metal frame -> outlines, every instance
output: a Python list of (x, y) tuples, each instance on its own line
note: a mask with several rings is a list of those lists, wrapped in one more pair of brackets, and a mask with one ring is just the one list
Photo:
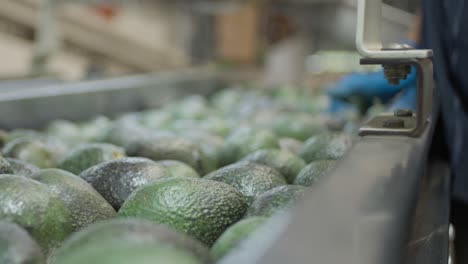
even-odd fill
[[(372, 119), (360, 129), (360, 136), (373, 135), (398, 135), (415, 137), (421, 135), (427, 125), (430, 121), (432, 107), (433, 93), (433, 67), (430, 58), (424, 59), (362, 59), (361, 64), (375, 64), (398, 65), (413, 65), (417, 72), (417, 111), (416, 116), (406, 117), (399, 117), (392, 114), (381, 115)], [(389, 128), (384, 126), (384, 122), (391, 120), (402, 120), (405, 125), (403, 128)]]

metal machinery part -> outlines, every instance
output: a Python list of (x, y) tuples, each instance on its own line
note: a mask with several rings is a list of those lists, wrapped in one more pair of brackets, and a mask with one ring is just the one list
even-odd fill
[(359, 53), (365, 58), (361, 60), (361, 64), (383, 64), (385, 75), (390, 84), (398, 84), (400, 79), (405, 79), (410, 70), (410, 65), (415, 67), (417, 74), (417, 111), (415, 115), (404, 117), (392, 115), (382, 115), (374, 118), (361, 128), (360, 133), (362, 136), (371, 135), (395, 135), (420, 136), (429, 121), (432, 106), (433, 86), (433, 70), (431, 58), (432, 54), (432, 50), (423, 50), (413, 49), (405, 45), (393, 44), (383, 46), (380, 33), (381, 27), (381, 14), (382, 0), (359, 0), (358, 5), (358, 14), (356, 38), (356, 46)]

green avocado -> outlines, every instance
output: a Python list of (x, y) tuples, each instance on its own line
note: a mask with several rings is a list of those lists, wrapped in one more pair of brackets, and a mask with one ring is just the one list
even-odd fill
[(274, 133), (280, 137), (288, 137), (303, 141), (314, 135), (316, 135), (326, 130), (324, 123), (316, 117), (309, 114), (301, 114), (295, 113), (293, 114), (284, 114), (276, 118), (272, 127)]
[(71, 142), (79, 142), (83, 140), (81, 131), (78, 125), (72, 122), (65, 120), (55, 120), (51, 122), (50, 122), (45, 129), (45, 132), (50, 136), (55, 138), (59, 138), (66, 141)]
[(278, 140), (275, 134), (273, 134), (270, 130), (249, 128), (244, 127), (239, 129), (235, 130), (226, 138), (224, 147), (221, 151), (220, 156), (220, 166), (225, 166), (236, 162), (242, 158), (250, 153), (260, 149), (269, 148), (279, 148)]
[(124, 203), (118, 214), (122, 216), (144, 218), (161, 224), (165, 224), (174, 229), (192, 236), (211, 246), (217, 238), (232, 224), (242, 218), (248, 206), (246, 200), (241, 193), (232, 187), (224, 183), (202, 179), (182, 177), (164, 179), (153, 182), (136, 190)]
[(45, 258), (39, 246), (27, 232), (22, 228), (16, 224), (9, 222), (4, 221), (0, 221), (0, 263), (9, 264), (45, 264)]
[(198, 145), (187, 139), (176, 137), (162, 137), (156, 136), (134, 141), (127, 149), (128, 154), (131, 156), (145, 157), (155, 161), (164, 160), (177, 160), (185, 163), (195, 169), (198, 173), (203, 174), (207, 173), (210, 169), (210, 165), (205, 155)]
[(215, 260), (221, 258), (239, 245), (262, 225), (263, 225), (268, 218), (264, 217), (249, 217), (251, 218), (244, 219), (236, 223), (230, 227), (218, 238), (214, 244), (211, 249), (211, 254)]
[(170, 173), (164, 166), (146, 158), (129, 157), (120, 159), (108, 161), (94, 166), (82, 172), (79, 176), (93, 186), (115, 209), (119, 209), (120, 207), (130, 194), (137, 188), (150, 182), (163, 177), (171, 177)]
[(211, 133), (199, 130), (194, 130), (196, 131), (190, 130), (192, 131), (187, 131), (180, 133), (182, 137), (192, 141), (197, 144), (204, 154), (207, 160), (208, 166), (206, 173), (213, 171), (219, 167), (219, 160), (222, 149), (224, 145), (224, 139)]
[(248, 161), (252, 162), (266, 165), (271, 167), (275, 169), (283, 175), (288, 183), (292, 183), (297, 175), (302, 169), (306, 164), (301, 158), (288, 151), (284, 151), (277, 149), (262, 149), (264, 150), (259, 150), (250, 154), (243, 159), (243, 161)]
[(253, 201), (258, 196), (264, 192), (279, 186), (285, 185), (287, 184), (283, 176), (276, 170), (268, 166), (260, 164), (248, 162), (239, 162), (234, 164), (221, 168), (205, 176), (204, 179), (219, 181), (229, 184), (241, 192), (249, 201)]
[(300, 141), (292, 138), (284, 137), (279, 139), (279, 143), (280, 147), (281, 150), (288, 151), (295, 154), (298, 154), (303, 144), (304, 143)]
[(161, 164), (164, 168), (166, 168), (171, 176), (176, 177), (191, 177), (200, 178), (200, 175), (192, 168), (188, 165), (182, 162), (174, 160), (162, 160), (164, 161), (159, 161), (155, 163)]
[(13, 171), (11, 163), (6, 159), (0, 156), (0, 174), (13, 174)]
[(56, 166), (59, 156), (63, 153), (64, 149), (60, 146), (55, 145), (52, 141), (47, 141), (34, 138), (18, 138), (5, 145), (2, 151), (6, 157), (14, 158), (22, 160), (33, 164), (41, 168), (51, 168)]
[(79, 231), (68, 238), (63, 245), (49, 261), (52, 264), (141, 264), (158, 263), (197, 264), (212, 263), (208, 248), (200, 242), (166, 227), (166, 226), (139, 219), (120, 219), (108, 220), (93, 224)]
[(331, 160), (319, 160), (311, 163), (304, 167), (297, 176), (294, 182), (294, 184), (298, 185), (307, 186), (312, 186), (312, 185), (323, 177), (331, 167), (333, 167), (336, 162), (337, 161)]
[(79, 145), (73, 149), (59, 161), (58, 168), (68, 171), (74, 174), (79, 174), (83, 171), (95, 165), (99, 164), (103, 162), (117, 159), (121, 158), (126, 157), (125, 150), (121, 148), (114, 145), (102, 143), (91, 143)]
[(45, 169), (31, 175), (31, 178), (48, 186), (51, 191), (60, 197), (70, 212), (73, 228), (76, 230), (97, 221), (113, 217), (116, 213), (112, 206), (89, 184), (81, 178), (66, 171), (58, 169)]
[(250, 206), (248, 210), (246, 215), (247, 217), (256, 216), (264, 216), (266, 217), (271, 216), (276, 213), (287, 209), (291, 207), (300, 199), (306, 195), (308, 188), (306, 187), (294, 185), (286, 185), (284, 186), (277, 187), (261, 194)]
[(35, 172), (39, 171), (40, 169), (36, 166), (27, 162), (18, 159), (10, 158), (6, 158), (7, 160), (10, 164), (14, 175), (19, 175), (23, 176), (28, 177)]
[(34, 180), (26, 178), (22, 176), (8, 175), (0, 175), (0, 219), (8, 221), (14, 222), (26, 229), (42, 248), (44, 252), (49, 252), (58, 246), (73, 230), (71, 219), (68, 209), (61, 199), (57, 196), (45, 185)]
[(320, 160), (327, 160), (325, 159), (335, 160), (343, 156), (352, 143), (352, 140), (350, 136), (346, 135), (323, 134), (312, 137), (306, 141), (301, 149), (300, 148), (299, 154), (305, 161), (309, 163), (313, 161)]

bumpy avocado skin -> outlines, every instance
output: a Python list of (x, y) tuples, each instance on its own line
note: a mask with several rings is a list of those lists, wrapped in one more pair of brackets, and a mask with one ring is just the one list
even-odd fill
[(229, 184), (238, 190), (251, 202), (257, 197), (264, 192), (279, 186), (286, 185), (286, 181), (282, 175), (276, 170), (268, 166), (250, 162), (239, 162), (234, 164), (224, 167), (205, 176), (204, 179), (219, 181)]
[(45, 258), (39, 246), (29, 234), (24, 229), (17, 225), (17, 224), (5, 221), (0, 221), (0, 263), (11, 264), (45, 264)]
[(307, 186), (311, 186), (323, 177), (328, 170), (337, 162), (333, 160), (319, 160), (311, 163), (304, 167), (297, 176), (294, 182), (294, 184), (298, 185)]
[(8, 160), (0, 156), (0, 174), (13, 174), (13, 172), (11, 164)]
[(225, 140), (225, 144), (221, 151), (220, 156), (220, 166), (225, 166), (236, 162), (242, 158), (250, 153), (260, 149), (271, 148), (279, 148), (278, 139), (274, 133), (269, 130), (261, 129), (247, 128), (243, 127), (233, 131)]
[(94, 166), (82, 172), (79, 176), (90, 184), (117, 210), (120, 208), (123, 203), (132, 192), (139, 187), (157, 179), (164, 177), (169, 177), (172, 175), (163, 166), (151, 160), (144, 158), (138, 158), (132, 157), (108, 161)]
[(60, 197), (70, 212), (73, 228), (76, 230), (96, 221), (107, 219), (113, 217), (116, 213), (112, 206), (89, 184), (81, 178), (66, 171), (58, 169), (46, 169), (35, 173), (31, 177), (31, 178), (40, 182), (49, 187), (50, 190)]
[(34, 173), (40, 170), (37, 166), (21, 160), (12, 158), (6, 158), (10, 164), (13, 172), (12, 174), (28, 177)]
[(59, 168), (70, 172), (77, 175), (83, 171), (95, 165), (111, 160), (122, 158), (126, 156), (124, 149), (114, 145), (110, 144), (98, 143), (92, 144), (84, 144), (80, 145), (75, 148), (63, 158), (59, 162)]
[(73, 229), (70, 215), (68, 209), (61, 199), (50, 191), (47, 186), (31, 179), (26, 178), (22, 176), (8, 175), (0, 175), (0, 219), (8, 221), (14, 222), (26, 229), (46, 253), (57, 247)]
[(342, 155), (343, 156), (352, 143), (351, 137), (347, 135), (322, 134), (312, 137), (306, 141), (301, 149), (300, 148), (299, 155), (308, 163), (318, 160), (324, 160), (328, 159), (333, 160), (339, 159)]
[(211, 170), (210, 164), (204, 153), (198, 145), (187, 139), (176, 137), (161, 137), (152, 137), (146, 138), (133, 142), (127, 149), (128, 155), (133, 156), (145, 157), (155, 161), (164, 160), (177, 160), (185, 163), (192, 167), (200, 174), (204, 174)]
[(267, 217), (272, 215), (277, 212), (282, 211), (289, 208), (295, 204), (296, 202), (307, 194), (308, 188), (306, 187), (294, 185), (285, 185), (270, 190), (260, 195), (250, 206), (248, 210), (246, 215), (247, 217), (256, 216), (262, 216)]
[(65, 241), (63, 245), (50, 260), (51, 264), (111, 263), (134, 263), (138, 264), (155, 263), (179, 263), (183, 264), (200, 263), (211, 263), (211, 259), (208, 248), (200, 242), (185, 235), (177, 232), (163, 225), (158, 225), (149, 221), (138, 219), (119, 218), (100, 222), (91, 225), (81, 230), (74, 234)]
[(127, 200), (119, 211), (119, 215), (123, 216), (144, 218), (158, 223), (165, 224), (174, 229), (192, 236), (211, 246), (217, 238), (232, 224), (242, 218), (248, 206), (247, 202), (243, 195), (232, 187), (224, 183), (202, 179), (190, 178), (170, 178), (157, 181), (142, 187), (133, 193)]
[(263, 217), (249, 217), (251, 218), (244, 219), (236, 223), (230, 227), (218, 238), (214, 244), (211, 249), (211, 253), (214, 259), (219, 259), (228, 253), (239, 245), (244, 240), (265, 222), (269, 218)]
[(290, 152), (277, 149), (262, 149), (264, 150), (259, 150), (248, 155), (242, 160), (266, 165), (271, 167), (277, 170), (284, 176), (288, 183), (292, 183), (297, 175), (306, 164), (301, 158)]
[(200, 175), (192, 168), (188, 165), (182, 162), (174, 160), (164, 160), (162, 161), (158, 161), (157, 163), (162, 165), (163, 167), (167, 169), (171, 176), (176, 177), (191, 177), (200, 178)]

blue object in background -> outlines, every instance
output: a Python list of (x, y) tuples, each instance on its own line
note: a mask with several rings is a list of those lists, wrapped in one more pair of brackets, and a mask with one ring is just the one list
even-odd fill
[(404, 89), (415, 85), (416, 79), (416, 72), (413, 68), (412, 70), (405, 80), (401, 80), (399, 85), (390, 85), (384, 77), (383, 70), (371, 73), (353, 73), (345, 76), (339, 81), (325, 91), (330, 97), (345, 100), (347, 100), (351, 97), (359, 97), (366, 101), (372, 102), (376, 97), (383, 103), (389, 102), (396, 94)]

